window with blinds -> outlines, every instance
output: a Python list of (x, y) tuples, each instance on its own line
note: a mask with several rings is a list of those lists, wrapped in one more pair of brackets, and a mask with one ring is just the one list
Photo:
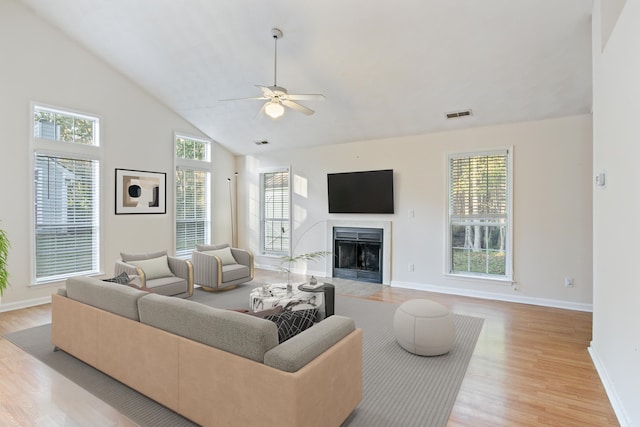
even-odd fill
[(280, 255), (286, 255), (289, 253), (290, 237), (290, 197), (289, 172), (285, 170), (275, 172), (263, 173), (260, 175), (261, 191), (261, 228), (262, 252), (265, 254)]
[(34, 208), (33, 218), (34, 236), (34, 249), (33, 276), (36, 284), (60, 280), (73, 276), (99, 273), (100, 269), (99, 163), (98, 140), (98, 119), (59, 110), (33, 106), (34, 126), (33, 149), (34, 153), (33, 184)]
[(177, 256), (185, 257), (190, 256), (197, 244), (210, 244), (210, 171), (211, 165), (209, 141), (176, 135), (175, 142), (176, 168), (175, 177), (175, 252)]
[(510, 261), (511, 257), (510, 242), (510, 210), (509, 154), (507, 149), (495, 152), (449, 156), (449, 267), (449, 273), (454, 274), (494, 276), (507, 279), (511, 276)]

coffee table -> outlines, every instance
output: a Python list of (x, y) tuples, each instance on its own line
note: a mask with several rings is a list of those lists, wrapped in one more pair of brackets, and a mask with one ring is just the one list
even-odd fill
[(254, 312), (265, 310), (280, 306), (286, 309), (296, 309), (320, 307), (324, 304), (324, 293), (300, 291), (297, 283), (289, 294), (286, 289), (286, 283), (277, 283), (256, 288), (251, 291), (249, 296), (250, 300), (250, 310)]

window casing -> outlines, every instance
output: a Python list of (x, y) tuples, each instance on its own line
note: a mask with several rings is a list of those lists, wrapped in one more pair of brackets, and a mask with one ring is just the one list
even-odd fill
[(198, 244), (210, 244), (211, 210), (210, 196), (211, 154), (211, 145), (210, 141), (176, 134), (175, 139), (175, 252), (178, 257), (188, 257)]
[(260, 174), (261, 218), (261, 245), (262, 253), (266, 255), (288, 255), (290, 250), (290, 174), (288, 170), (277, 170), (279, 171), (266, 172)]
[(77, 275), (96, 274), (100, 272), (100, 165), (101, 153), (99, 141), (99, 118), (60, 109), (33, 105), (32, 112), (34, 129), (32, 141), (33, 164), (33, 196), (34, 208), (32, 216), (33, 236), (32, 281), (37, 284), (56, 281)]
[(450, 155), (448, 159), (449, 181), (448, 191), (449, 201), (448, 217), (447, 268), (448, 273), (453, 275), (472, 276), (509, 281), (512, 279), (512, 222), (511, 169), (511, 150), (497, 150), (489, 152), (456, 154)]

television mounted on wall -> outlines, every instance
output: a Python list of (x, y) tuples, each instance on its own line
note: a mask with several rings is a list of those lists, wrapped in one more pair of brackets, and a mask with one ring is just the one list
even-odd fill
[(329, 213), (387, 214), (394, 214), (394, 202), (393, 169), (327, 174), (328, 196), (328, 207)]

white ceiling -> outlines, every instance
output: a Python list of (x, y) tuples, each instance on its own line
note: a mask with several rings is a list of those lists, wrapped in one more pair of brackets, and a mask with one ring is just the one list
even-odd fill
[[(134, 81), (230, 151), (243, 154), (406, 135), (589, 113), (591, 105), (591, 0), (407, 0), (389, 1), (355, 0), (326, 0), (320, 1), (280, 0), (261, 1), (241, 0), (19, 0)], [(317, 112), (309, 117), (289, 109), (277, 121), (258, 114), (262, 101), (219, 102), (220, 99), (259, 96), (261, 91), (253, 84), (273, 85), (274, 43), (270, 32), (276, 26), (285, 33), (278, 43), (278, 84), (293, 93), (323, 93), (326, 101), (300, 101)], [(446, 121), (443, 113), (472, 108), (473, 116)], [(268, 139), (270, 145), (258, 146), (254, 142)]]

